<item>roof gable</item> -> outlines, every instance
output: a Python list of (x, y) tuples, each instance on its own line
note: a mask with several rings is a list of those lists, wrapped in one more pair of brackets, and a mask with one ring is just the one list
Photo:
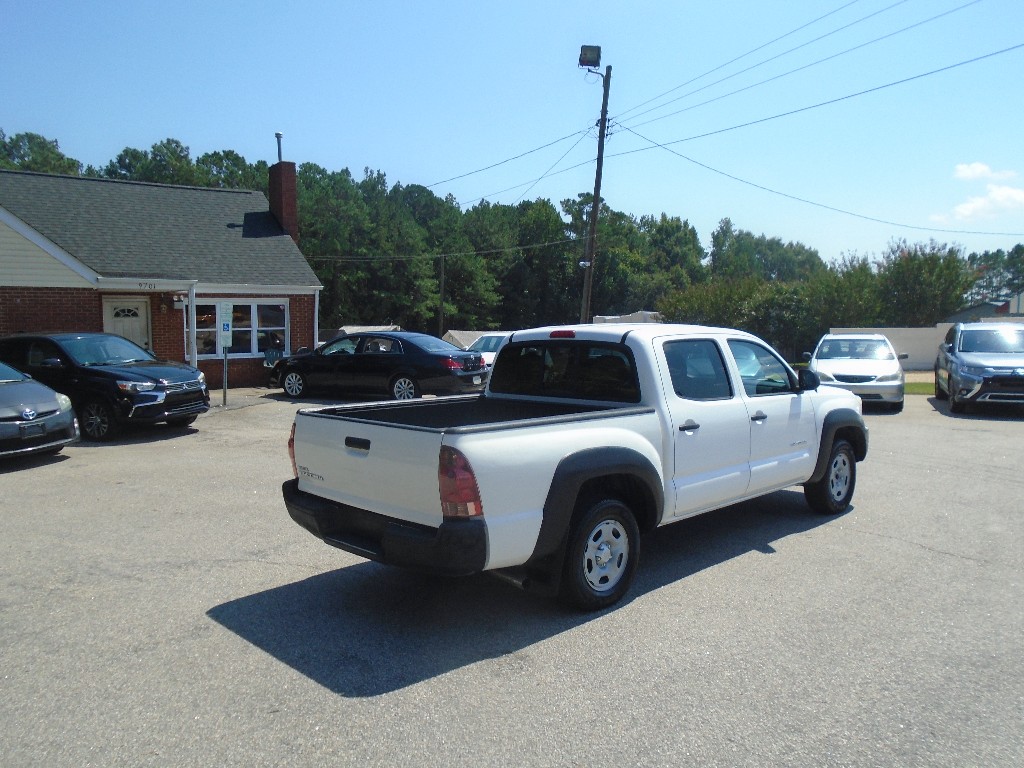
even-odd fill
[(267, 199), (261, 192), (176, 186), (7, 171), (0, 171), (0, 206), (103, 277), (197, 280), (207, 283), (319, 287), (319, 281), (293, 241), (270, 212)]

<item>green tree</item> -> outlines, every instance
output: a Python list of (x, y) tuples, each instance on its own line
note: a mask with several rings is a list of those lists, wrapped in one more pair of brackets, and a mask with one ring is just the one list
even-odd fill
[(929, 326), (941, 321), (963, 306), (965, 294), (974, 282), (974, 272), (958, 248), (934, 242), (909, 244), (904, 240), (893, 240), (878, 269), (880, 302), (883, 322), (887, 325), (913, 327)]
[(8, 139), (0, 128), (0, 168), (43, 173), (71, 175), (80, 175), (82, 171), (82, 164), (73, 158), (68, 157), (61, 152), (57, 140), (50, 140), (39, 134), (33, 133), (22, 133), (16, 134)]

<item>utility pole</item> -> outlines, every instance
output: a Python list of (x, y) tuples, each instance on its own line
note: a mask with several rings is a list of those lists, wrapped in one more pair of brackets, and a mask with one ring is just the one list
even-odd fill
[[(597, 160), (594, 193), (590, 214), (587, 240), (585, 245), (584, 270), (584, 284), (580, 318), (580, 324), (589, 323), (591, 318), (591, 299), (596, 249), (596, 235), (600, 202), (605, 137), (606, 137), (608, 102), (612, 67), (608, 65), (603, 76), (594, 69), (588, 70), (603, 77), (603, 97), (599, 128)], [(593, 49), (596, 48), (597, 62), (594, 66), (599, 66), (600, 48), (592, 46), (583, 46), (580, 58), (580, 66), (589, 66), (592, 61)]]

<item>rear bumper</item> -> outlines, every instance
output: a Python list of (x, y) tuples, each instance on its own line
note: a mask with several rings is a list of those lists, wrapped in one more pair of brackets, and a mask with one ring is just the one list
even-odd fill
[(486, 527), (483, 518), (450, 519), (437, 528), (413, 524), (328, 500), (299, 490), (295, 479), (282, 484), (283, 498), (290, 517), (299, 525), (326, 543), (351, 553), (377, 562), (454, 575), (464, 575), (483, 571), (488, 553)]

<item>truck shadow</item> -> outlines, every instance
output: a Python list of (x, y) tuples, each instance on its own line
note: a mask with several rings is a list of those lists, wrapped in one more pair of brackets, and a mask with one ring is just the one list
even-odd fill
[[(473, 664), (493, 660), (499, 673), (523, 663), (521, 653), (536, 643), (600, 618), (604, 613), (583, 614), (568, 611), (553, 600), (526, 593), (491, 575), (462, 578), (436, 577), (365, 562), (220, 604), (207, 612), (208, 616), (235, 634), (333, 692), (348, 697), (368, 697), (389, 693)], [(653, 531), (643, 541), (642, 562), (628, 600), (610, 611), (618, 610), (648, 593), (749, 552), (775, 553), (771, 543), (835, 520), (809, 512), (799, 491), (783, 491)]]

